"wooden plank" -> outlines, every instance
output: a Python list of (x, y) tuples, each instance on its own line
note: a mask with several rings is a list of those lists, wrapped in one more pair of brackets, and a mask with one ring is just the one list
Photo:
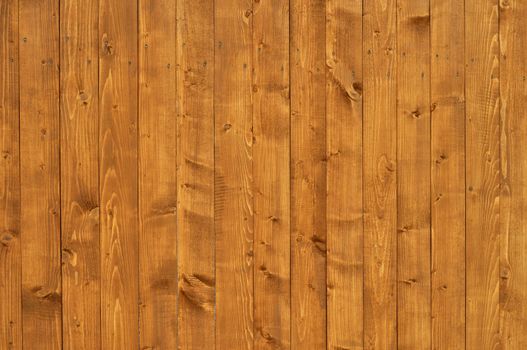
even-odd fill
[(383, 1), (364, 1), (363, 31), (364, 93), (363, 101), (364, 115), (363, 124), (364, 228), (364, 349), (397, 349), (396, 313), (397, 293), (397, 211), (396, 136), (397, 120), (396, 97), (396, 0)]
[(289, 149), (290, 135), (289, 63), (289, 3), (282, 0), (271, 0), (255, 3), (253, 9), (253, 36), (252, 40), (254, 63), (253, 86), (253, 153), (254, 199), (254, 260), (254, 315), (255, 349), (290, 349), (290, 186)]
[(326, 160), (326, 125), (325, 82), (326, 67), (325, 56), (325, 0), (292, 0), (290, 4), (291, 32), (290, 40), (291, 60), (291, 240), (291, 293), (292, 297), (291, 312), (292, 331), (291, 340), (293, 349), (326, 349)]
[(329, 349), (363, 349), (363, 262), (362, 139), (362, 0), (328, 0), (326, 4), (326, 60), (328, 68), (326, 96), (327, 172), (327, 283), (328, 287), (327, 304), (327, 339)]
[(139, 0), (139, 134), (139, 255), (140, 331), (140, 349), (177, 349), (177, 238), (176, 231), (177, 225), (176, 136), (176, 6), (175, 1)]
[(397, 20), (397, 41), (398, 51), (397, 74), (397, 93), (398, 97), (397, 118), (398, 207), (397, 211), (398, 225), (397, 255), (398, 287), (398, 302), (397, 306), (398, 318), (398, 347), (405, 349), (431, 349), (430, 296), (430, 109), (430, 49), (429, 34), (430, 28), (429, 3), (419, 0), (411, 0), (398, 4)]
[(58, 0), (21, 0), (19, 4), (20, 72), (20, 157), (22, 264), (22, 303), (24, 348), (58, 349), (62, 347), (60, 232), (59, 131), (59, 4)]
[(19, 139), (19, 90), (18, 49), (19, 45), (18, 30), (18, 0), (9, 0), (0, 3), (0, 145), (1, 149), (0, 168), (0, 309), (0, 348), (7, 349), (22, 349), (21, 280), (20, 219)]
[(177, 70), (178, 96), (178, 267), (179, 282), (178, 319), (178, 344), (181, 349), (215, 349), (215, 275), (214, 252), (215, 243), (214, 232), (214, 119), (213, 100), (214, 78), (214, 0), (185, 0), (178, 2), (178, 39)]
[(477, 1), (467, 0), (465, 4), (465, 18), (466, 130), (466, 282), (466, 349), (478, 348), (489, 349), (498, 347), (499, 341), (499, 199), (499, 76), (498, 1), (494, 0)]
[(524, 154), (527, 144), (527, 123), (525, 119), (527, 86), (526, 82), (527, 72), (525, 65), (527, 58), (527, 28), (524, 23), (527, 13), (527, 5), (522, 1), (500, 1), (499, 24), (501, 54), (500, 59), (501, 129), (500, 135), (501, 143), (501, 173), (502, 177), (500, 203), (500, 287), (500, 328), (502, 348), (507, 350), (527, 348), (527, 262), (526, 258), (527, 248), (527, 219), (524, 214), (527, 209), (527, 159)]
[(432, 180), (431, 193), (432, 207), (431, 211), (432, 223), (432, 306), (432, 349), (465, 349), (465, 160), (464, 128), (465, 124), (464, 93), (464, 6), (463, 2), (453, 0), (445, 1), (432, 0), (430, 5), (431, 17), (431, 105), (431, 158)]
[(65, 349), (98, 349), (100, 345), (100, 307), (99, 220), (98, 159), (98, 6), (97, 1), (88, 0), (78, 1), (66, 0), (61, 2), (60, 14), (61, 56), (60, 84), (61, 138), (61, 222), (62, 226), (61, 239), (63, 259), (62, 272), (63, 304), (63, 345)]
[(215, 225), (216, 247), (216, 348), (221, 350), (226, 349), (253, 349), (253, 327), (253, 213), (252, 110), (251, 88), (252, 66), (252, 4), (250, 0), (226, 0), (214, 3), (215, 53), (214, 103), (215, 121)]
[(138, 129), (138, 81), (137, 77), (138, 55), (138, 10), (136, 5), (118, 0), (100, 1), (99, 12), (99, 34), (100, 38), (99, 59), (99, 91), (100, 131), (99, 135), (100, 161), (99, 180), (100, 186), (101, 222), (101, 347), (115, 349), (135, 349), (139, 347), (138, 284), (138, 248), (139, 235), (138, 220)]

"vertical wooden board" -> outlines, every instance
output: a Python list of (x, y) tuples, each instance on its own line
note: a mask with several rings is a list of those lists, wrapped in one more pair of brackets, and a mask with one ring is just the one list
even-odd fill
[(63, 304), (63, 345), (65, 349), (98, 349), (100, 345), (100, 301), (99, 226), (98, 151), (98, 2), (91, 0), (76, 1), (66, 0), (61, 2), (60, 38), (61, 48), (60, 92), (61, 130), (61, 189), (62, 251), (63, 257), (62, 274)]
[(364, 1), (363, 20), (364, 32), (363, 36), (364, 86), (363, 103), (364, 107), (363, 134), (364, 218), (364, 349), (397, 349), (396, 314), (397, 298), (396, 294), (397, 264), (397, 212), (396, 137), (397, 123), (396, 100), (396, 0), (383, 1)]
[(251, 86), (252, 70), (252, 4), (250, 0), (226, 0), (214, 3), (215, 53), (214, 103), (215, 121), (215, 225), (216, 249), (216, 348), (221, 350), (234, 349), (253, 349), (253, 343), (253, 211), (252, 112)]
[(100, 158), (99, 173), (101, 213), (101, 347), (105, 349), (135, 349), (139, 347), (138, 284), (138, 235), (138, 147), (138, 81), (137, 76), (138, 54), (137, 50), (138, 40), (138, 14), (137, 3), (131, 4), (121, 0), (100, 1), (99, 14), (99, 104), (100, 122), (99, 142)]
[(527, 123), (525, 119), (527, 87), (526, 81), (527, 73), (525, 65), (527, 58), (527, 28), (524, 23), (527, 13), (527, 3), (515, 0), (500, 2), (499, 25), (501, 54), (500, 59), (501, 130), (500, 136), (501, 144), (501, 171), (502, 177), (500, 203), (500, 240), (501, 244), (500, 279), (500, 330), (503, 350), (522, 349), (527, 347), (527, 261), (525, 255), (527, 251), (527, 219), (524, 214), (527, 209), (527, 160), (525, 153), (527, 142)]
[(327, 289), (327, 339), (329, 349), (363, 349), (363, 266), (362, 135), (362, 1), (332, 0), (326, 2), (326, 63), (328, 67), (326, 95), (327, 131)]
[(21, 222), (23, 338), (25, 348), (58, 349), (62, 348), (61, 286), (60, 217), (59, 143), (59, 2), (55, 0), (21, 0), (19, 4), (20, 72), (20, 134)]
[(181, 349), (215, 349), (215, 279), (214, 248), (215, 244), (214, 231), (214, 121), (213, 100), (214, 78), (214, 0), (185, 0), (178, 2), (177, 74), (178, 94), (178, 248), (179, 283), (178, 318), (178, 344)]
[(163, 0), (139, 0), (139, 7), (139, 181), (139, 264), (140, 322), (140, 349), (177, 349), (177, 262), (176, 229), (177, 225), (176, 138), (176, 7), (175, 1)]
[(466, 305), (466, 349), (480, 348), (489, 349), (496, 348), (499, 343), (499, 188), (499, 61), (498, 20), (498, 1), (494, 0), (479, 1), (473, 0), (465, 0), (465, 44), (466, 142)]
[(289, 5), (287, 1), (279, 0), (264, 1), (255, 2), (253, 10), (254, 29), (253, 40), (254, 73), (253, 78), (253, 137), (254, 215), (255, 266), (254, 279), (254, 307), (255, 349), (290, 349), (290, 185), (289, 148), (290, 136), (289, 63)]
[(431, 0), (431, 10), (431, 93), (431, 157), (432, 180), (431, 193), (432, 207), (431, 211), (432, 223), (432, 307), (432, 349), (465, 349), (465, 165), (465, 148), (464, 127), (465, 123), (464, 94), (464, 7), (463, 2), (453, 0), (445, 1)]
[(11, 0), (0, 3), (0, 145), (1, 149), (0, 168), (0, 348), (7, 349), (22, 349), (22, 339), (21, 288), (20, 211), (19, 149), (19, 107), (18, 52), (18, 0)]
[(292, 325), (291, 340), (293, 349), (326, 349), (326, 184), (326, 129), (325, 79), (326, 75), (325, 48), (325, 0), (291, 0), (291, 32), (290, 36), (291, 64), (291, 292), (291, 321)]
[(397, 255), (398, 287), (398, 303), (397, 307), (398, 321), (398, 347), (406, 349), (431, 349), (430, 293), (430, 174), (430, 63), (429, 40), (430, 19), (428, 2), (420, 0), (411, 0), (398, 3), (397, 34), (398, 55), (397, 72), (397, 94), (398, 98), (397, 119), (398, 209), (397, 213), (398, 223)]

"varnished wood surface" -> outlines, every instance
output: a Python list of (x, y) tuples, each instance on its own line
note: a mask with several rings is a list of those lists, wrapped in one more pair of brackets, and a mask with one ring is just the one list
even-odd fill
[(1, 0), (0, 15), (0, 349), (137, 350), (229, 350), (488, 349), (527, 350), (527, 75), (527, 4), (516, 0)]

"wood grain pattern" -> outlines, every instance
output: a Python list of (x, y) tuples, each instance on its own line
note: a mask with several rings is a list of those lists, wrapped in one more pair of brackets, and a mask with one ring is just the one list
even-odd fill
[(100, 119), (99, 146), (100, 150), (99, 163), (99, 171), (101, 214), (100, 222), (101, 246), (101, 349), (134, 349), (139, 347), (139, 290), (139, 265), (138, 150), (138, 7), (119, 0), (110, 0), (99, 3), (99, 107)]
[(20, 0), (19, 5), (19, 25), (20, 61), (19, 65), (20, 97), (20, 156), (21, 215), (22, 287), (23, 341), (24, 348), (55, 349), (62, 349), (62, 331), (60, 225), (60, 214), (59, 117), (59, 5), (57, 0)]
[(431, 29), (431, 68), (430, 84), (431, 88), (431, 188), (432, 248), (431, 277), (432, 349), (465, 349), (465, 159), (465, 151), (464, 134), (465, 130), (464, 81), (464, 2), (454, 1), (434, 1), (430, 2)]
[(19, 74), (18, 0), (11, 0), (0, 3), (0, 147), (1, 152), (0, 165), (0, 306), (0, 349), (22, 349), (22, 321), (21, 300), (20, 199), (19, 118)]
[(364, 107), (363, 120), (364, 234), (364, 349), (397, 349), (397, 244), (397, 160), (396, 147), (397, 143), (396, 74), (396, 52), (397, 48), (396, 25), (396, 1), (365, 1), (363, 12), (363, 54), (364, 72), (363, 103)]
[(493, 349), (499, 346), (499, 229), (499, 87), (498, 1), (474, 1), (470, 0), (465, 2), (465, 15), (466, 115), (466, 255), (466, 348), (484, 348)]
[(328, 69), (326, 94), (327, 180), (327, 340), (329, 349), (363, 349), (363, 272), (362, 161), (362, 22), (362, 1), (349, 1), (331, 0), (326, 2), (326, 62)]
[(325, 90), (326, 67), (325, 46), (325, 0), (292, 0), (290, 4), (291, 32), (290, 39), (291, 61), (291, 249), (291, 345), (292, 349), (326, 349), (326, 197), (326, 113)]
[(140, 0), (139, 5), (139, 135), (139, 272), (140, 314), (140, 348), (177, 349), (177, 344), (177, 260), (176, 229), (177, 225), (176, 126), (176, 4), (171, 1)]
[(398, 196), (397, 221), (398, 229), (397, 245), (398, 301), (397, 307), (398, 323), (398, 347), (404, 349), (431, 349), (431, 321), (430, 264), (430, 54), (430, 19), (429, 4), (420, 0), (412, 0), (398, 4), (397, 23), (398, 46), (397, 81), (397, 152), (398, 176), (397, 180)]
[(100, 311), (99, 220), (98, 145), (98, 11), (97, 1), (87, 0), (80, 2), (68, 0), (61, 2), (60, 41), (61, 68), (60, 73), (60, 90), (61, 136), (60, 140), (61, 170), (61, 209), (62, 279), (63, 297), (62, 301), (63, 329), (63, 348), (68, 349), (98, 349), (100, 345)]

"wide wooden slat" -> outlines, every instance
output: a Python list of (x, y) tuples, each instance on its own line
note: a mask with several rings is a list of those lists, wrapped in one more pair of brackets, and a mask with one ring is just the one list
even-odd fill
[(327, 143), (327, 310), (328, 349), (363, 349), (363, 273), (362, 156), (362, 0), (331, 0), (326, 2), (326, 62), (328, 66), (326, 100), (327, 123), (326, 127)]
[(0, 2), (0, 149), (1, 153), (0, 164), (0, 349), (22, 349), (21, 278), (20, 221), (19, 136), (19, 63), (18, 50), (19, 46), (18, 29), (18, 0), (9, 0)]
[(291, 68), (291, 252), (291, 320), (292, 324), (291, 339), (293, 349), (326, 349), (326, 181), (326, 118), (325, 85), (326, 64), (325, 59), (325, 0), (291, 0), (290, 5), (291, 28), (290, 32)]
[(398, 4), (397, 23), (397, 101), (397, 169), (398, 207), (397, 211), (398, 229), (397, 247), (398, 295), (397, 313), (398, 317), (398, 347), (405, 349), (431, 349), (430, 286), (430, 64), (429, 39), (430, 27), (429, 4), (421, 0), (411, 0)]
[(254, 336), (253, 323), (253, 307), (254, 303), (253, 286), (253, 210), (252, 107), (251, 85), (252, 77), (252, 2), (248, 0), (227, 0), (215, 3), (214, 10), (215, 51), (214, 74), (215, 150), (215, 209), (216, 263), (216, 328), (215, 332), (216, 348), (220, 350), (237, 349), (252, 349)]
[(465, 15), (466, 115), (466, 131), (465, 136), (466, 152), (466, 349), (478, 348), (485, 349), (497, 348), (499, 341), (499, 209), (499, 129), (499, 72), (498, 1), (494, 0), (477, 1), (467, 0), (465, 4)]
[(288, 2), (281, 0), (270, 0), (256, 3), (253, 8), (253, 35), (252, 39), (254, 63), (253, 86), (253, 167), (254, 185), (253, 189), (254, 209), (254, 325), (255, 349), (290, 349), (290, 343), (290, 217), (290, 182), (289, 159), (290, 121), (289, 76), (289, 29)]
[(432, 348), (445, 349), (465, 349), (465, 176), (464, 155), (465, 151), (464, 136), (465, 115), (464, 102), (464, 11), (463, 1), (442, 1), (432, 0), (431, 5), (431, 93), (431, 160), (432, 178), (431, 195), (432, 207), (431, 211), (432, 221), (432, 297), (431, 301), (432, 319)]
[(214, 226), (214, 116), (213, 111), (214, 66), (214, 0), (184, 0), (178, 2), (177, 14), (178, 18), (177, 56), (178, 110), (178, 257), (179, 292), (178, 307), (178, 346), (182, 349), (215, 349), (215, 270), (214, 253), (215, 249)]
[(59, 2), (55, 0), (20, 0), (19, 15), (20, 62), (19, 66), (20, 96), (20, 155), (21, 217), (22, 282), (23, 340), (24, 348), (53, 349), (62, 349), (61, 284), (60, 219), (59, 142)]
[(501, 54), (500, 64), (501, 126), (500, 134), (501, 146), (501, 171), (500, 222), (500, 312), (500, 328), (502, 348), (508, 350), (527, 348), (527, 258), (527, 218), (524, 214), (527, 210), (527, 158), (524, 153), (527, 148), (527, 121), (525, 117), (527, 108), (527, 71), (525, 65), (527, 61), (527, 27), (524, 22), (527, 15), (527, 3), (515, 0), (500, 2), (499, 25)]
[(61, 239), (63, 259), (62, 271), (63, 303), (63, 344), (65, 349), (98, 349), (100, 345), (100, 295), (99, 234), (98, 146), (98, 1), (89, 0), (77, 1), (67, 0), (61, 2), (60, 38), (61, 60), (60, 80), (61, 144), (61, 218), (62, 222)]
[(101, 349), (135, 349), (139, 348), (138, 284), (139, 279), (138, 262), (139, 258), (138, 189), (138, 53), (138, 14), (137, 3), (132, 4), (119, 0), (99, 1), (99, 96), (100, 130), (99, 134), (100, 162), (99, 172), (101, 215), (101, 258)]
[(397, 215), (396, 132), (397, 121), (396, 100), (396, 0), (382, 1), (364, 1), (363, 20), (364, 34), (363, 51), (364, 73), (363, 101), (364, 107), (363, 136), (364, 218), (364, 349), (397, 349), (396, 312), (397, 297), (396, 293), (397, 263)]
[(176, 6), (175, 1), (139, 0), (139, 177), (139, 264), (140, 322), (140, 349), (177, 349), (177, 260), (176, 229), (177, 223), (176, 138)]

